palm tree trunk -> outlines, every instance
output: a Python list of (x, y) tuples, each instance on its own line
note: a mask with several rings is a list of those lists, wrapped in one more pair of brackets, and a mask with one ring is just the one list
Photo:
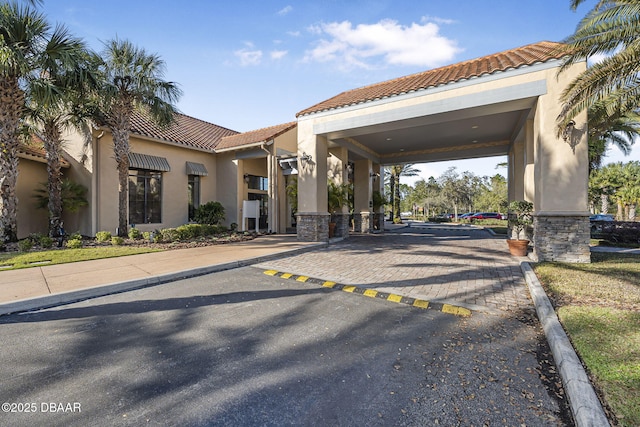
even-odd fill
[(394, 201), (393, 208), (393, 213), (394, 211), (393, 217), (394, 221), (401, 221), (400, 210), (400, 176), (401, 175), (397, 174), (393, 176), (394, 182), (395, 180), (393, 203)]
[(395, 185), (394, 170), (392, 167), (390, 170), (390, 177), (389, 181), (391, 200), (391, 208), (389, 220), (393, 221), (394, 216), (395, 196)]
[(117, 164), (119, 186), (118, 187), (118, 236), (122, 237), (126, 237), (128, 232), (128, 179), (129, 161), (128, 157), (129, 151), (128, 134), (128, 130), (114, 129), (113, 131), (115, 160)]
[(616, 219), (620, 221), (624, 221), (624, 211), (622, 202), (619, 198), (617, 201), (617, 212)]
[(55, 124), (50, 122), (45, 124), (43, 137), (47, 160), (48, 184), (47, 182), (48, 197), (49, 227), (49, 237), (59, 237), (62, 229), (62, 183), (61, 160), (61, 148), (62, 144), (61, 133)]
[(603, 194), (599, 197), (601, 197), (601, 213), (606, 214), (608, 214), (608, 210), (609, 204), (608, 196), (607, 194)]
[(9, 78), (0, 78), (0, 85), (0, 245), (7, 241), (17, 241), (17, 209), (18, 201), (16, 190), (19, 160), (17, 154), (19, 143), (19, 136), (20, 122), (25, 96), (23, 91), (19, 87), (17, 79)]

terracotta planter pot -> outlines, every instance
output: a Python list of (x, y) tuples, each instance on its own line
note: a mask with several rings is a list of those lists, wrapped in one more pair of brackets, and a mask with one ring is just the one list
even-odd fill
[(508, 239), (507, 241), (509, 248), (510, 254), (514, 256), (527, 256), (529, 240), (524, 240)]

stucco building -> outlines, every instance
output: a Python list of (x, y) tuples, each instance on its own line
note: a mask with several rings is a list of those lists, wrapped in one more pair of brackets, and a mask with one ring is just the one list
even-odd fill
[[(145, 231), (187, 223), (195, 206), (215, 199), (225, 206), (227, 226), (235, 222), (240, 229), (256, 227), (276, 233), (296, 232), (300, 240), (327, 241), (328, 233), (327, 180), (341, 183), (351, 179), (354, 187), (354, 232), (370, 232), (374, 227), (373, 192), (382, 190), (383, 166), (504, 155), (509, 157), (509, 200), (529, 200), (535, 205), (533, 255), (542, 260), (589, 261), (589, 230), (587, 200), (588, 166), (586, 114), (580, 115), (568, 129), (557, 130), (556, 119), (561, 109), (560, 92), (587, 66), (583, 61), (558, 74), (563, 55), (562, 44), (542, 42), (344, 92), (299, 112), (296, 121), (245, 133), (241, 133), (177, 113), (175, 124), (167, 130), (158, 129), (141, 115), (136, 115), (131, 131), (129, 223)], [(114, 231), (117, 224), (117, 176), (110, 132), (99, 128), (88, 138), (75, 134), (68, 137), (66, 176), (89, 187), (89, 209), (65, 219), (66, 229), (92, 235), (101, 230)], [(37, 228), (42, 218), (35, 215), (18, 228), (21, 237)], [(292, 201), (285, 188), (297, 181), (297, 216), (292, 215)], [(258, 201), (258, 218), (246, 218), (245, 201)], [(342, 220), (337, 233), (348, 237), (348, 220)], [(19, 180), (19, 186), (31, 181), (26, 172)]]

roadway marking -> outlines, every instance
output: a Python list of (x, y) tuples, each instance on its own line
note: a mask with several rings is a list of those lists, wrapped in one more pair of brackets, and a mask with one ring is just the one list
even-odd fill
[(350, 293), (355, 293), (374, 298), (378, 298), (397, 303), (407, 304), (420, 309), (431, 309), (462, 317), (470, 317), (472, 313), (469, 309), (463, 307), (418, 299), (403, 296), (351, 285), (340, 284), (332, 281), (326, 281), (301, 275), (296, 275), (291, 273), (279, 272), (275, 270), (265, 270), (264, 274), (285, 279), (293, 279), (299, 282), (315, 284), (328, 288), (340, 290)]

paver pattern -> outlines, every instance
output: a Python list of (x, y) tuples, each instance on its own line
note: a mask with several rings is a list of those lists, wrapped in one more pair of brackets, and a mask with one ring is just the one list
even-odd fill
[(334, 281), (338, 283), (356, 285), (423, 300), (455, 303), (475, 310), (497, 312), (532, 308), (532, 304), (520, 266), (520, 259), (510, 255), (504, 238), (495, 237), (482, 229), (466, 226), (415, 225), (379, 234), (353, 235), (348, 239), (311, 252), (259, 264), (258, 267)]

